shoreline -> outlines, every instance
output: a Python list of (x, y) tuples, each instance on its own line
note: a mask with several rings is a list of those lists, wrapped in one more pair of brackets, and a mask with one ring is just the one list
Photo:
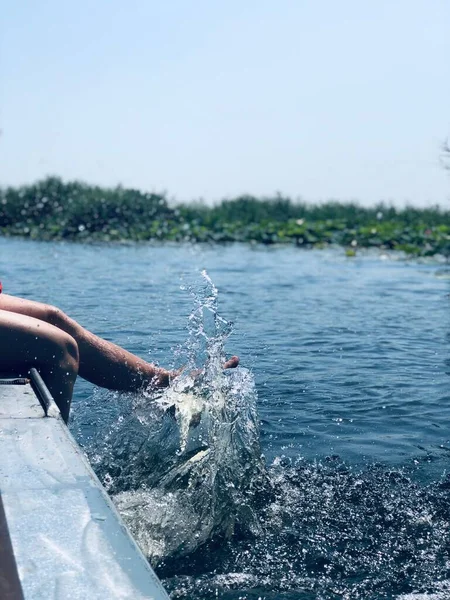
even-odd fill
[(98, 187), (75, 181), (66, 183), (56, 177), (50, 177), (31, 185), (0, 189), (0, 236), (16, 237), (47, 241), (62, 240), (77, 242), (142, 242), (225, 243), (236, 242), (266, 245), (291, 245), (301, 248), (319, 248), (338, 246), (345, 248), (348, 256), (354, 255), (358, 249), (375, 248), (388, 251), (399, 251), (411, 256), (450, 256), (450, 211), (437, 206), (426, 208), (405, 207), (400, 209), (381, 203), (371, 207), (364, 207), (357, 204), (332, 201), (317, 205), (294, 201), (280, 195), (269, 198), (258, 198), (247, 195), (232, 199), (224, 199), (220, 204), (210, 206), (200, 202), (188, 204), (171, 205), (165, 194), (148, 193), (120, 187), (112, 189)]

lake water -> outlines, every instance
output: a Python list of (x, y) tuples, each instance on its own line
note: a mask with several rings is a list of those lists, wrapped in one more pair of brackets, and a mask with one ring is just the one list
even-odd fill
[[(191, 437), (217, 441), (219, 412), (221, 444), (215, 447), (213, 477), (190, 471), (190, 485), (184, 485), (180, 469), (186, 469), (187, 455), (179, 450), (175, 418), (148, 409), (136, 398), (97, 390), (82, 380), (76, 385), (72, 426), (138, 539), (143, 543), (172, 597), (194, 600), (218, 598), (247, 600), (335, 598), (446, 598), (450, 593), (450, 479), (447, 475), (450, 447), (450, 267), (444, 263), (408, 261), (379, 252), (346, 258), (342, 249), (310, 251), (281, 247), (158, 245), (81, 245), (0, 239), (0, 272), (5, 292), (56, 304), (94, 332), (164, 366), (180, 365), (195, 339), (214, 340), (220, 345), (227, 335), (216, 330), (227, 326), (217, 315), (234, 324), (224, 351), (240, 355), (242, 367), (224, 378), (220, 390), (238, 411), (231, 427), (225, 410), (204, 409), (212, 417), (190, 433)], [(170, 545), (160, 523), (149, 523), (148, 511), (173, 504), (171, 514), (183, 515), (179, 505), (187, 496), (196, 513), (177, 525), (177, 543)], [(207, 306), (212, 288), (200, 273), (205, 269), (219, 295), (202, 315), (214, 323), (192, 324), (196, 308)], [(201, 392), (207, 405), (212, 397), (206, 380)], [(155, 440), (160, 441), (167, 456), (157, 459)], [(225, 425), (229, 434), (226, 447), (223, 435)], [(128, 441), (139, 439), (139, 451)], [(198, 350), (197, 362), (206, 354)], [(177, 477), (166, 478), (177, 469)]]

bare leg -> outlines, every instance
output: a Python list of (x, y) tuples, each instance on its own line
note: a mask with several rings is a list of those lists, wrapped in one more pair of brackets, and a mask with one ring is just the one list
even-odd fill
[(28, 316), (0, 310), (0, 371), (22, 375), (26, 375), (31, 367), (36, 367), (43, 376), (47, 385), (59, 408), (63, 419), (67, 422), (69, 414), (73, 388), (78, 372), (78, 347), (76, 341), (69, 335), (63, 331), (49, 324)]
[(79, 352), (79, 375), (85, 379), (99, 386), (117, 390), (128, 391), (135, 390), (145, 382), (151, 381), (156, 385), (168, 385), (170, 372), (160, 368), (143, 360), (118, 346), (91, 333), (61, 311), (53, 306), (11, 296), (4, 294), (0, 294), (0, 309), (30, 316), (50, 324), (68, 334), (77, 341)]
[[(108, 341), (102, 339), (88, 331), (60, 310), (52, 306), (3, 294), (0, 294), (0, 309), (31, 316), (54, 326), (69, 334), (77, 343), (79, 351), (79, 375), (85, 379), (99, 386), (117, 390), (130, 391), (137, 389), (145, 383), (151, 382), (156, 386), (168, 386), (171, 377), (176, 376), (177, 372), (170, 372), (145, 361), (116, 345)], [(236, 367), (239, 361), (238, 357), (234, 357), (225, 363), (224, 368)]]

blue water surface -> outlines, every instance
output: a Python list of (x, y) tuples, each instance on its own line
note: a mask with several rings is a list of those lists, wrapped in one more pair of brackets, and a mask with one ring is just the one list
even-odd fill
[[(185, 288), (200, 286), (200, 271), (205, 268), (219, 291), (219, 314), (234, 322), (233, 333), (227, 341), (227, 354), (239, 354), (242, 364), (253, 372), (257, 388), (262, 448), (267, 465), (285, 465), (284, 477), (295, 471), (298, 481), (314, 466), (338, 463), (348, 470), (365, 474), (382, 469), (369, 477), (375, 496), (379, 480), (389, 498), (390, 472), (407, 472), (408, 480), (398, 498), (411, 498), (412, 486), (438, 485), (446, 478), (450, 449), (450, 266), (436, 260), (416, 261), (376, 251), (347, 258), (342, 249), (306, 251), (291, 247), (170, 245), (85, 245), (0, 239), (0, 272), (5, 292), (55, 304), (94, 332), (147, 359), (168, 367), (177, 365), (177, 347), (186, 340), (186, 321), (192, 310), (192, 297)], [(171, 586), (173, 598), (385, 598), (420, 589), (420, 573), (408, 583), (378, 589), (373, 582), (360, 588), (367, 565), (361, 572), (343, 573), (319, 589), (303, 580), (277, 590), (269, 576), (260, 588), (242, 582), (223, 588), (204, 584), (206, 575), (198, 576), (184, 597), (176, 583)], [(430, 592), (449, 575), (444, 541), (441, 545), (435, 539), (433, 568), (424, 584)], [(74, 406), (92, 396), (92, 385), (79, 381), (75, 389)], [(320, 502), (323, 481), (315, 490), (311, 502)], [(434, 515), (437, 510), (432, 500), (423, 501)], [(331, 591), (338, 580), (344, 592)], [(307, 568), (304, 561), (296, 571), (297, 575)], [(285, 543), (279, 536), (275, 544), (278, 549)], [(215, 572), (226, 563), (219, 557)], [(398, 488), (398, 480), (392, 484), (392, 495)], [(360, 525), (369, 522), (365, 512)]]

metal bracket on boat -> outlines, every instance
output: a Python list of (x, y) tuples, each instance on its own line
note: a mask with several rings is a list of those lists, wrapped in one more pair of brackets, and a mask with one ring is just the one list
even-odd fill
[(30, 379), (26, 378), (18, 377), (20, 378), (1, 378), (0, 381), (0, 385), (26, 385), (30, 383)]
[(60, 416), (60, 412), (51, 394), (41, 376), (36, 368), (30, 368), (30, 374), (31, 384), (42, 406), (47, 417), (56, 417)]

